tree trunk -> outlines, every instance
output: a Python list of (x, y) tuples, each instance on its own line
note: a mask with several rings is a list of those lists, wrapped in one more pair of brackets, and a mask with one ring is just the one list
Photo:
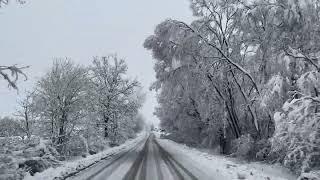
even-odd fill
[(65, 127), (64, 127), (66, 120), (67, 122), (67, 117), (66, 113), (63, 113), (61, 118), (60, 121), (58, 135), (57, 147), (57, 151), (60, 153), (64, 153), (65, 148), (66, 136)]
[(28, 114), (28, 109), (26, 106), (24, 114), (25, 116), (26, 126), (26, 130), (27, 138), (30, 138), (31, 134), (30, 133), (29, 121)]
[(233, 132), (235, 137), (238, 138), (240, 137), (240, 130), (235, 121), (236, 121), (231, 111), (232, 111), (227, 104), (227, 102), (225, 102), (225, 107), (226, 111), (225, 114), (226, 112), (225, 118), (227, 122), (228, 120), (227, 121), (229, 115), (230, 122), (229, 120), (230, 123), (229, 123), (231, 126), (232, 132)]
[(51, 138), (53, 144), (55, 140), (54, 137), (54, 118), (52, 113), (51, 120)]
[(221, 154), (226, 154), (226, 137), (224, 135), (224, 131), (221, 127), (219, 130), (219, 137), (220, 151)]
[(109, 115), (108, 117), (105, 113), (103, 116), (103, 117), (105, 125), (104, 130), (104, 137), (107, 138), (109, 137), (109, 130), (108, 126), (109, 120)]
[(268, 52), (266, 47), (264, 46), (266, 45), (262, 45), (262, 49), (261, 49), (263, 54), (262, 55), (261, 62), (262, 60), (261, 65), (262, 77), (261, 79), (263, 84), (266, 84), (269, 78), (268, 76), (267, 65), (267, 57), (266, 57)]

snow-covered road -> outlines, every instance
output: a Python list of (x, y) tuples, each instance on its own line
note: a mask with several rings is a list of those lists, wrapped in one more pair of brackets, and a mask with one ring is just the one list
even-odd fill
[(133, 139), (118, 147), (112, 148), (101, 153), (76, 162), (66, 164), (55, 169), (51, 168), (34, 176), (28, 176), (25, 180), (61, 179), (76, 180), (182, 180), (236, 180), (240, 179), (257, 180), (295, 180), (297, 177), (291, 174), (285, 169), (279, 166), (254, 163), (243, 162), (217, 155), (201, 151), (198, 149), (185, 146), (166, 139), (157, 138), (155, 134), (142, 133), (135, 139)]
[(109, 159), (106, 159), (83, 171), (67, 179), (74, 180), (88, 179), (95, 180), (107, 180), (105, 179), (114, 180), (122, 179), (127, 180), (176, 180), (181, 179), (190, 180), (194, 180), (199, 179), (184, 167), (185, 166), (174, 159), (164, 148), (160, 146), (153, 134), (144, 139), (138, 143), (131, 149), (120, 152)]

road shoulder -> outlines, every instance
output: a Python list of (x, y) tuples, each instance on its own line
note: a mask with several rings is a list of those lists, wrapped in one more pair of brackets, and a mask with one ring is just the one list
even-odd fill
[(203, 152), (195, 148), (191, 148), (181, 144), (176, 143), (170, 140), (162, 139), (157, 139), (158, 143), (169, 153), (178, 161), (183, 164), (186, 168), (200, 179), (203, 180), (210, 178), (211, 179), (237, 179), (260, 180), (264, 180), (268, 179), (275, 180), (290, 180), (298, 178), (290, 173), (287, 169), (280, 167), (272, 165), (268, 165), (259, 163), (244, 163), (236, 162), (228, 158)]

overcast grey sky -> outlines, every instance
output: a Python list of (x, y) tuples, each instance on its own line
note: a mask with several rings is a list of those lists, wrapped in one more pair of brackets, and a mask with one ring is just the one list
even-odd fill
[[(12, 4), (0, 10), (0, 20), (1, 24), (0, 33), (0, 65), (7, 65), (18, 64), (31, 66), (27, 71), (29, 78), (28, 82), (23, 82), (19, 84), (21, 96), (25, 89), (30, 89), (35, 83), (49, 68), (54, 57), (67, 57), (72, 58), (75, 62), (80, 63), (85, 65), (91, 63), (92, 57), (107, 55), (111, 53), (116, 53), (120, 56), (125, 58), (129, 67), (128, 71), (131, 76), (136, 77), (141, 81), (147, 94), (147, 99), (142, 111), (146, 118), (150, 121), (156, 121), (152, 114), (156, 103), (155, 93), (148, 91), (149, 86), (154, 80), (153, 61), (150, 52), (146, 51), (142, 46), (144, 39), (148, 36), (152, 34), (156, 25), (167, 18), (171, 18), (190, 22), (192, 18), (188, 0), (89, 0), (27, 0), (27, 4), (21, 5)], [(0, 116), (9, 115), (16, 110), (17, 94), (15, 90), (8, 90), (4, 81), (0, 79)]]

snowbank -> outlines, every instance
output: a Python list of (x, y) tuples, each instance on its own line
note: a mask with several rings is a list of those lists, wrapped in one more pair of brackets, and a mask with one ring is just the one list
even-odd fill
[(210, 177), (213, 179), (218, 179), (231, 180), (236, 179), (259, 180), (293, 180), (298, 178), (292, 174), (286, 169), (282, 167), (275, 165), (269, 165), (258, 163), (250, 163), (238, 162), (234, 159), (211, 154), (204, 152), (202, 152), (197, 149), (188, 147), (184, 145), (179, 144), (169, 140), (163, 139), (157, 139), (160, 145), (176, 158), (176, 160), (182, 163), (189, 169), (194, 171), (193, 173), (199, 177), (203, 176)]
[(33, 176), (29, 175), (25, 176), (24, 180), (46, 180), (62, 178), (68, 176), (68, 175), (76, 173), (86, 168), (87, 167), (100, 161), (104, 158), (111, 156), (117, 153), (131, 148), (146, 137), (146, 133), (143, 132), (138, 135), (137, 138), (126, 141), (125, 143), (117, 147), (111, 148), (97, 154), (89, 156), (86, 158), (81, 159), (71, 162), (66, 162), (62, 165), (58, 167), (54, 168), (50, 168), (40, 173), (37, 173)]

